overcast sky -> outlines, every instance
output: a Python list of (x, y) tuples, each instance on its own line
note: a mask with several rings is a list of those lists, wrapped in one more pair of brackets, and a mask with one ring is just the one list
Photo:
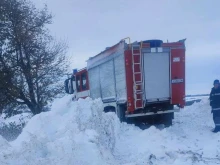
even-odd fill
[(47, 0), (33, 0), (39, 8), (45, 3), (54, 16), (53, 24), (49, 26), (52, 34), (58, 39), (62, 39), (68, 41), (69, 47), (68, 55), (72, 57), (71, 67), (79, 69), (86, 66), (86, 61), (88, 57), (96, 55), (107, 47), (116, 44), (121, 39), (130, 36), (132, 41), (136, 41), (151, 39), (160, 39), (164, 41), (177, 41), (181, 39), (187, 38), (186, 43), (186, 88), (187, 94), (204, 93), (209, 93), (214, 79), (220, 78), (220, 4), (219, 0), (134, 0)]

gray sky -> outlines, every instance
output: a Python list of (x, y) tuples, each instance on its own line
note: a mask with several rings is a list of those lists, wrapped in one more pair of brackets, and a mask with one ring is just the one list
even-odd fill
[(79, 69), (86, 66), (86, 61), (88, 57), (96, 55), (107, 47), (113, 45), (123, 38), (130, 36), (132, 41), (152, 39), (161, 39), (165, 41), (177, 41), (187, 37), (186, 44), (186, 90), (187, 94), (204, 93), (209, 93), (212, 86), (213, 80), (220, 77), (220, 9), (220, 0), (159, 0), (101, 0), (33, 0), (39, 8), (46, 2), (49, 9), (54, 16), (53, 23), (49, 28), (54, 36), (58, 39), (63, 39), (68, 41), (69, 47), (68, 55), (72, 57), (71, 67)]

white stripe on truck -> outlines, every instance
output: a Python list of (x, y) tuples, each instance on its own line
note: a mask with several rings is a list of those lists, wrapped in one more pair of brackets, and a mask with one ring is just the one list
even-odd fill
[(170, 113), (174, 112), (178, 112), (181, 110), (179, 109), (172, 109), (174, 110), (160, 111), (155, 112), (157, 113), (151, 112), (136, 114), (129, 114), (125, 116), (129, 118), (130, 117), (131, 117), (146, 116), (160, 114)]

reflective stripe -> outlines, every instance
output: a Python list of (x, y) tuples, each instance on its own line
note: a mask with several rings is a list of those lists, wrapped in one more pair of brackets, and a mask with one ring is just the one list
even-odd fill
[(215, 126), (220, 126), (220, 124), (215, 124)]
[(214, 108), (211, 110), (220, 110), (220, 108)]
[(220, 93), (216, 93), (212, 94), (212, 96), (219, 95), (220, 95)]

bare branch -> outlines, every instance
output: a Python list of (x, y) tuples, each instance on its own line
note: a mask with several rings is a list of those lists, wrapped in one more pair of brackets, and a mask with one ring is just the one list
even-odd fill
[[(4, 96), (0, 94), (0, 106), (15, 104), (19, 105), (26, 104), (34, 114), (40, 113), (49, 101), (53, 100), (57, 95), (63, 92), (62, 86), (59, 83), (67, 68), (67, 63), (65, 56), (67, 48), (66, 44), (60, 42), (56, 42), (52, 36), (50, 36), (46, 25), (52, 23), (52, 15), (49, 14), (46, 5), (42, 10), (37, 10), (33, 4), (28, 0), (1, 0), (0, 3), (0, 89), (6, 93)], [(23, 101), (18, 101), (19, 99)]]

